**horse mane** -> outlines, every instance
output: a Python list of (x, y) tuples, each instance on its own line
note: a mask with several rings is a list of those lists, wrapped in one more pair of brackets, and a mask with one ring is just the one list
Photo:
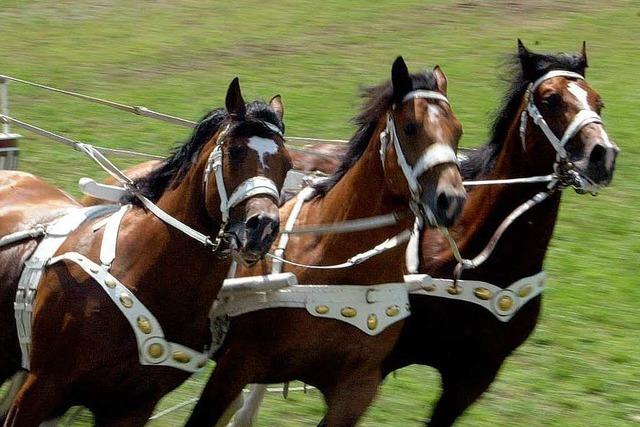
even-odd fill
[[(341, 163), (333, 174), (329, 177), (313, 184), (315, 192), (314, 197), (324, 197), (342, 178), (347, 172), (360, 158), (365, 151), (382, 115), (393, 106), (393, 87), (390, 80), (380, 85), (364, 88), (361, 93), (364, 102), (360, 112), (352, 121), (358, 128), (349, 141), (347, 150), (341, 159)], [(427, 90), (436, 90), (437, 85), (435, 77), (431, 71), (420, 73), (411, 74), (412, 90), (422, 89)]]
[(508, 89), (502, 101), (492, 125), (489, 142), (477, 149), (466, 152), (468, 158), (461, 163), (461, 173), (464, 180), (480, 179), (493, 170), (496, 161), (506, 139), (508, 132), (518, 113), (524, 95), (529, 84), (548, 72), (554, 70), (563, 70), (575, 72), (585, 75), (585, 66), (582, 56), (577, 53), (561, 53), (557, 54), (536, 54), (535, 70), (531, 70), (529, 77), (524, 75), (519, 55), (513, 55), (507, 58), (504, 65), (505, 71), (502, 80), (508, 82)]
[[(229, 122), (230, 115), (223, 107), (207, 112), (198, 122), (188, 140), (173, 150), (172, 154), (158, 167), (153, 169), (149, 174), (134, 181), (136, 187), (140, 193), (153, 201), (157, 200), (166, 190), (176, 188), (184, 178), (189, 170), (196, 162), (203, 148), (220, 129), (225, 123)], [(243, 120), (236, 123), (229, 129), (228, 137), (234, 137), (258, 134), (266, 137), (270, 133), (274, 133), (258, 122), (267, 122), (276, 126), (284, 133), (284, 125), (270, 105), (263, 101), (254, 101), (246, 104), (246, 114)], [(140, 204), (139, 199), (132, 195), (126, 197), (125, 203)]]

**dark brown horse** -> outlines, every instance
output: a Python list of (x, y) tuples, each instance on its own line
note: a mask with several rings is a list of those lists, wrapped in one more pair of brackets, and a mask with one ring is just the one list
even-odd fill
[[(282, 106), (277, 98), (271, 105), (262, 102), (244, 103), (237, 78), (233, 80), (227, 93), (225, 109), (214, 110), (201, 120), (190, 139), (152, 173), (136, 181), (136, 191), (152, 200), (164, 211), (193, 230), (215, 237), (222, 231), (224, 238), (217, 253), (212, 252), (212, 244), (202, 244), (160, 218), (134, 199), (120, 226), (117, 236), (117, 255), (109, 270), (99, 266), (90, 272), (109, 271), (113, 278), (105, 286), (125, 286), (119, 301), (124, 308), (119, 309), (101, 287), (78, 265), (67, 260), (48, 267), (41, 280), (34, 306), (29, 373), (7, 416), (4, 426), (19, 427), (38, 426), (41, 422), (62, 413), (71, 405), (84, 405), (94, 413), (97, 426), (133, 426), (145, 424), (158, 400), (189, 377), (188, 373), (169, 365), (157, 366), (141, 365), (143, 353), (133, 333), (156, 334), (148, 318), (138, 318), (136, 331), (123, 314), (128, 307), (137, 310), (138, 300), (156, 317), (168, 341), (202, 352), (210, 342), (208, 313), (230, 265), (230, 253), (250, 264), (255, 262), (270, 248), (279, 227), (277, 200), (263, 193), (242, 199), (228, 210), (221, 207), (224, 191), (234, 197), (235, 189), (248, 182), (271, 179), (279, 189), (291, 164), (281, 136)], [(3, 171), (0, 177), (0, 235), (4, 236), (47, 222), (78, 209), (79, 205), (60, 190), (27, 173)], [(38, 242), (30, 238), (0, 249), (0, 321), (0, 383), (21, 368), (21, 350), (17, 338), (13, 304), (21, 270)], [(90, 259), (103, 258), (100, 247), (106, 227), (94, 228), (94, 220), (83, 223), (70, 234), (56, 253), (76, 252)], [(169, 350), (155, 344), (145, 349), (150, 357), (162, 358)], [(177, 351), (167, 356), (177, 363), (191, 363), (185, 352)], [(221, 212), (229, 212), (227, 222)]]
[[(353, 426), (375, 395), (381, 377), (380, 364), (393, 348), (401, 328), (402, 321), (393, 324), (378, 334), (371, 336), (342, 321), (310, 316), (305, 309), (276, 308), (252, 312), (233, 318), (224, 344), (214, 356), (217, 365), (189, 421), (188, 426), (211, 426), (219, 420), (247, 383), (272, 383), (300, 379), (320, 389), (328, 404), (327, 426)], [(381, 150), (381, 134), (393, 120), (397, 131), (397, 141), (410, 166), (420, 164), (419, 159), (436, 145), (447, 146), (450, 153), (456, 148), (462, 129), (446, 99), (446, 77), (438, 66), (431, 72), (410, 75), (401, 57), (393, 65), (391, 82), (369, 89), (364, 107), (357, 119), (359, 128), (349, 143), (348, 151), (336, 173), (326, 181), (315, 186), (316, 196), (303, 206), (295, 224), (322, 224), (395, 212), (406, 212), (412, 198), (405, 175), (398, 164), (400, 154), (390, 141), (385, 149)], [(412, 225), (412, 218), (406, 218), (395, 225), (353, 234), (298, 235), (291, 238), (283, 257), (300, 263), (318, 265), (336, 264), (358, 253), (369, 249)], [(404, 244), (353, 267), (333, 270), (298, 268), (286, 269), (296, 274), (301, 284), (369, 285), (403, 281)], [(457, 165), (450, 160), (419, 174), (420, 204), (434, 213), (438, 224), (448, 225), (455, 220), (465, 198)], [(244, 270), (242, 274), (263, 274), (271, 270), (264, 260), (260, 269)], [(296, 199), (281, 207), (281, 218), (288, 218)], [(417, 95), (437, 92), (439, 99), (426, 99)], [(357, 315), (343, 310), (345, 317)], [(327, 312), (319, 305), (317, 313)]]
[[(438, 369), (442, 377), (442, 393), (433, 411), (429, 426), (449, 426), (490, 386), (504, 361), (534, 330), (541, 309), (541, 296), (531, 299), (508, 322), (503, 322), (483, 307), (467, 302), (421, 295), (411, 295), (412, 316), (406, 321), (401, 337), (392, 354), (384, 363), (384, 374), (412, 364), (430, 365)], [(530, 52), (519, 41), (519, 52), (515, 63), (518, 69), (501, 110), (495, 120), (490, 143), (472, 152), (462, 166), (464, 179), (502, 179), (551, 174), (558, 154), (541, 129), (528, 116), (523, 144), (520, 137), (521, 114), (528, 104), (527, 93), (528, 87), (549, 72), (555, 70), (573, 72), (584, 76), (587, 60), (585, 49), (579, 54), (542, 55)], [(506, 231), (488, 260), (476, 269), (465, 271), (461, 279), (480, 280), (504, 288), (518, 280), (540, 272), (557, 217), (561, 194), (557, 192), (549, 198), (523, 215)], [(500, 223), (518, 206), (545, 188), (546, 184), (520, 184), (477, 187), (472, 190), (462, 215), (451, 231), (464, 257), (474, 257), (483, 249)], [(561, 74), (554, 77), (544, 78), (531, 96), (535, 104), (555, 135), (561, 136), (581, 110), (600, 112), (603, 104), (601, 98), (584, 80)], [(580, 129), (565, 145), (568, 159), (581, 177), (597, 186), (607, 185), (611, 180), (618, 148), (610, 141), (600, 123), (590, 123)], [(451, 278), (456, 261), (447, 242), (437, 233), (427, 231), (422, 235), (420, 271), (436, 277)]]

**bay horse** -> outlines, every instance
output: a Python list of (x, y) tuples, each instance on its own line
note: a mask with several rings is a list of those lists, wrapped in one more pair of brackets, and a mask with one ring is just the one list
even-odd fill
[[(384, 362), (384, 375), (408, 365), (419, 364), (435, 367), (441, 375), (442, 392), (427, 424), (431, 427), (450, 426), (493, 382), (505, 359), (528, 338), (535, 328), (540, 313), (542, 300), (540, 295), (512, 310), (513, 318), (503, 322), (495, 314), (476, 304), (454, 298), (439, 298), (422, 294), (410, 295), (412, 315), (405, 323), (401, 336), (391, 355)], [(584, 43), (581, 53), (549, 55), (531, 52), (518, 39), (518, 54), (514, 58), (515, 73), (501, 109), (495, 119), (490, 141), (479, 149), (469, 152), (467, 160), (462, 163), (462, 174), (466, 180), (515, 178), (551, 174), (558, 159), (558, 153), (542, 129), (524, 111), (535, 105), (554, 135), (563, 135), (582, 111), (601, 113), (603, 100), (584, 79), (587, 57)], [(530, 277), (542, 271), (544, 258), (554, 229), (561, 198), (561, 192), (557, 192), (524, 214), (507, 229), (488, 259), (476, 269), (464, 270), (460, 287), (472, 298), (485, 297), (480, 293), (473, 297), (472, 282), (465, 286), (464, 281), (483, 281), (503, 289), (523, 278)], [(474, 187), (469, 193), (469, 199), (460, 218), (450, 231), (465, 258), (480, 253), (502, 221), (517, 207), (545, 188), (546, 184), (518, 184)], [(601, 123), (596, 120), (576, 129), (564, 147), (572, 168), (586, 182), (591, 183), (592, 189), (577, 188), (577, 192), (590, 192), (599, 187), (608, 185), (613, 175), (618, 148), (608, 137)], [(421, 251), (419, 271), (435, 277), (453, 278), (456, 260), (446, 239), (431, 230), (426, 230), (421, 237)]]
[[(421, 211), (430, 210), (435, 218), (431, 226), (448, 226), (455, 220), (466, 199), (454, 153), (463, 130), (446, 99), (447, 79), (440, 66), (423, 73), (410, 74), (401, 56), (392, 64), (391, 81), (365, 91), (366, 102), (355, 121), (358, 126), (340, 166), (330, 178), (314, 186), (315, 196), (302, 206), (295, 225), (324, 224), (396, 212), (408, 212), (411, 201), (421, 204)], [(307, 310), (295, 308), (270, 308), (232, 317), (228, 333), (222, 345), (213, 356), (217, 364), (188, 422), (187, 426), (210, 426), (220, 421), (225, 411), (248, 383), (275, 383), (299, 379), (318, 388), (323, 394), (328, 405), (326, 422), (328, 426), (353, 426), (374, 397), (381, 377), (380, 364), (392, 349), (401, 329), (402, 321), (395, 322), (377, 334), (369, 335), (350, 324), (344, 323), (344, 318), (366, 318), (364, 329), (376, 329), (378, 318), (371, 318), (351, 307), (338, 308), (334, 311), (341, 319), (313, 317)], [(376, 245), (386, 238), (413, 226), (413, 216), (408, 215), (394, 225), (355, 234), (291, 235), (283, 257), (298, 263), (322, 266), (334, 264)], [(403, 281), (402, 261), (407, 242), (350, 268), (336, 269), (318, 269), (299, 267), (285, 267), (296, 275), (300, 284), (328, 284), (344, 289), (347, 284), (364, 291), (376, 284)], [(447, 156), (426, 169), (415, 169), (425, 164), (426, 156), (435, 147), (446, 148)], [(420, 182), (416, 193), (410, 189), (409, 179), (399, 164), (403, 159), (414, 168), (413, 174)], [(270, 269), (268, 263), (264, 260), (252, 269), (239, 269), (239, 275), (266, 274)], [(287, 220), (298, 201), (297, 197), (280, 208), (280, 217)], [(329, 306), (317, 305), (315, 314), (331, 314)], [(388, 316), (394, 316), (406, 307), (389, 307)]]
[[(38, 246), (37, 239), (21, 240), (0, 248), (0, 300), (3, 326), (0, 335), (0, 382), (27, 365), (30, 370), (5, 419), (5, 427), (30, 427), (60, 415), (71, 405), (84, 405), (92, 411), (98, 426), (143, 426), (160, 398), (188, 378), (189, 374), (204, 365), (209, 353), (203, 353), (211, 341), (207, 315), (230, 265), (232, 256), (248, 264), (256, 263), (270, 247), (279, 229), (278, 194), (291, 163), (282, 135), (282, 105), (278, 99), (269, 104), (257, 101), (245, 104), (237, 77), (229, 85), (224, 108), (213, 110), (200, 121), (189, 140), (152, 173), (134, 182), (131, 195), (120, 210), (105, 221), (102, 215), (83, 222), (67, 236), (43, 272), (34, 305), (30, 351), (25, 360), (17, 334), (13, 307), (22, 266)], [(28, 173), (4, 171), (0, 172), (0, 235), (5, 236), (56, 220), (64, 215), (79, 211), (80, 205), (60, 190)], [(115, 256), (104, 261), (111, 248)], [(99, 258), (102, 265), (90, 261)], [(139, 337), (151, 337), (141, 343)]]

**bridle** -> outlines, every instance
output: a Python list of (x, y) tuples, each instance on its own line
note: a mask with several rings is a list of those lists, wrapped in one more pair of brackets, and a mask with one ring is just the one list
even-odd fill
[(565, 77), (585, 81), (584, 77), (578, 73), (561, 70), (553, 70), (545, 74), (529, 85), (525, 94), (527, 105), (521, 114), (519, 131), (523, 149), (526, 153), (526, 145), (525, 141), (528, 118), (530, 117), (533, 121), (542, 131), (557, 153), (554, 165), (554, 170), (560, 185), (566, 187), (570, 186), (579, 191), (595, 193), (599, 190), (599, 186), (587, 178), (579, 174), (568, 159), (565, 144), (583, 128), (592, 123), (604, 124), (598, 112), (582, 108), (574, 117), (565, 130), (561, 138), (558, 138), (548, 125), (535, 103), (534, 95), (539, 86), (547, 80), (556, 77)]
[[(435, 143), (425, 149), (416, 162), (415, 166), (410, 166), (402, 149), (396, 131), (395, 120), (392, 112), (388, 112), (386, 129), (380, 134), (381, 145), (380, 154), (381, 161), (384, 169), (386, 152), (390, 138), (395, 150), (398, 164), (403, 173), (410, 191), (411, 196), (410, 207), (419, 222), (426, 222), (431, 226), (437, 226), (437, 221), (431, 209), (421, 201), (420, 197), (422, 189), (417, 179), (423, 174), (438, 165), (450, 163), (460, 166), (455, 152), (449, 145), (442, 143)], [(427, 90), (415, 90), (406, 94), (402, 99), (401, 104), (417, 98), (436, 100), (444, 102), (449, 105), (448, 99), (439, 92)], [(396, 105), (392, 108), (396, 110)]]
[[(260, 175), (249, 178), (245, 180), (233, 189), (229, 197), (224, 181), (223, 170), (223, 147), (231, 125), (227, 125), (221, 132), (217, 139), (215, 146), (208, 158), (203, 176), (203, 188), (205, 200), (208, 193), (210, 178), (211, 174), (214, 174), (220, 202), (220, 210), (222, 217), (218, 235), (214, 243), (214, 252), (217, 248), (226, 232), (226, 227), (229, 220), (230, 210), (247, 199), (261, 194), (272, 198), (278, 201), (280, 197), (280, 193), (274, 181), (269, 178)], [(283, 138), (283, 133), (277, 126), (265, 121), (257, 121), (270, 131)]]

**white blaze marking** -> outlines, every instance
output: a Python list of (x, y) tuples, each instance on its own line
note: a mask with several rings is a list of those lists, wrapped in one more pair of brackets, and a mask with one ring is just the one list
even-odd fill
[(575, 82), (571, 82), (568, 86), (568, 89), (571, 94), (573, 94), (582, 105), (582, 109), (587, 110), (593, 110), (588, 102), (588, 92), (581, 87)]
[[(575, 96), (579, 103), (582, 104), (582, 109), (587, 110), (594, 111), (588, 102), (588, 92), (581, 87), (575, 82), (571, 82), (568, 86), (568, 90), (571, 94)], [(602, 125), (600, 125), (601, 138), (604, 146), (608, 148), (614, 147), (614, 144), (610, 140), (607, 133)]]
[(254, 136), (249, 139), (248, 147), (255, 151), (257, 153), (263, 168), (267, 168), (266, 163), (266, 155), (273, 155), (277, 153), (278, 147), (276, 143), (271, 139), (259, 137)]
[(438, 106), (432, 104), (428, 104), (427, 110), (429, 115), (429, 118), (433, 121), (435, 121), (440, 115), (440, 111)]

